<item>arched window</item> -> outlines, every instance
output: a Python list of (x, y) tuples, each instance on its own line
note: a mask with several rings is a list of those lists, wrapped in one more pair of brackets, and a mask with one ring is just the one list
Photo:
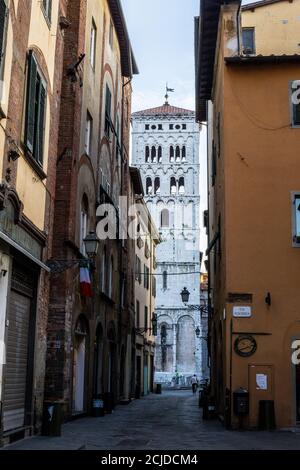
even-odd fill
[(182, 161), (186, 161), (186, 146), (183, 146), (182, 149)]
[(170, 184), (170, 192), (173, 196), (174, 195), (177, 193), (177, 188), (176, 181), (175, 177), (171, 177)]
[(172, 146), (170, 146), (170, 162), (174, 162), (174, 147)]
[(146, 146), (145, 151), (145, 159), (146, 163), (148, 163), (150, 159), (150, 150), (149, 146)]
[(178, 146), (176, 146), (176, 162), (179, 162), (180, 160), (180, 147)]
[(155, 183), (154, 188), (155, 194), (160, 194), (160, 178), (158, 177), (155, 178)]
[(152, 146), (151, 153), (151, 159), (152, 163), (156, 163), (156, 147), (154, 146)]
[(160, 145), (158, 148), (158, 162), (160, 163), (162, 160), (162, 148)]
[(103, 252), (102, 260), (101, 273), (101, 290), (104, 294), (106, 291), (106, 281), (107, 263), (107, 254), (106, 247), (104, 247)]
[(170, 217), (169, 210), (167, 209), (163, 209), (161, 212), (161, 221), (160, 219), (161, 224), (161, 228), (168, 228), (169, 226), (170, 221)]
[(114, 264), (114, 260), (112, 255), (110, 260), (109, 275), (109, 285), (108, 294), (110, 298), (112, 298), (113, 292), (113, 282)]
[(184, 194), (185, 192), (185, 182), (184, 177), (180, 177), (179, 180), (179, 194)]
[(166, 290), (168, 285), (167, 271), (164, 271), (163, 274), (163, 289)]
[(152, 194), (152, 179), (149, 177), (147, 177), (146, 180), (146, 194), (148, 195)]
[(87, 196), (84, 193), (81, 204), (80, 221), (80, 250), (82, 254), (86, 255), (84, 240), (86, 238), (88, 231), (88, 219), (89, 205)]

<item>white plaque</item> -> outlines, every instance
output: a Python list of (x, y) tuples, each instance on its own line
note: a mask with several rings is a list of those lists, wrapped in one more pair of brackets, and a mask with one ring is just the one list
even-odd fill
[(268, 379), (267, 375), (263, 374), (256, 374), (256, 386), (257, 390), (267, 390), (268, 388)]
[(252, 311), (251, 307), (247, 306), (236, 306), (234, 307), (233, 308), (233, 316), (236, 318), (250, 318), (252, 315)]

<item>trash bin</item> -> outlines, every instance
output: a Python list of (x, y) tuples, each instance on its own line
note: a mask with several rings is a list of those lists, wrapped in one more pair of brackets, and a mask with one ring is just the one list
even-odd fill
[(203, 415), (202, 413), (203, 420), (210, 420), (215, 419), (216, 415), (216, 409), (214, 397), (210, 397), (209, 395), (205, 394), (204, 393), (203, 400)]
[(92, 405), (92, 416), (95, 417), (102, 417), (105, 415), (104, 410), (104, 404), (103, 395), (97, 395), (93, 398)]
[(141, 390), (140, 385), (137, 384), (135, 390), (135, 399), (140, 399), (141, 397)]
[(162, 385), (161, 384), (157, 384), (156, 387), (156, 394), (161, 394), (162, 392)]
[(114, 405), (114, 396), (112, 392), (108, 392), (104, 394), (104, 407), (105, 411), (107, 414), (111, 414), (113, 411), (115, 406)]
[(244, 416), (249, 414), (249, 394), (248, 390), (241, 388), (239, 388), (239, 389), (233, 392), (233, 406), (235, 415), (240, 416)]
[(264, 430), (271, 431), (276, 429), (275, 408), (274, 401), (268, 400), (260, 400), (259, 403), (259, 424), (258, 426), (260, 430)]
[(203, 407), (204, 394), (204, 392), (205, 394), (204, 389), (200, 389), (199, 392), (199, 397), (198, 402), (199, 408)]
[(42, 436), (61, 436), (61, 428), (63, 420), (63, 403), (59, 401), (45, 401), (44, 404), (43, 414), (42, 431)]

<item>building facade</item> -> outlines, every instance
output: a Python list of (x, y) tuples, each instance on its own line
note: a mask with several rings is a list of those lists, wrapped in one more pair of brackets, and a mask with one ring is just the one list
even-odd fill
[(249, 413), (244, 419), (244, 425), (253, 428), (259, 426), (259, 408), (265, 400), (274, 403), (277, 427), (291, 427), (299, 423), (300, 383), (298, 352), (300, 332), (298, 273), (300, 268), (300, 259), (298, 231), (299, 213), (299, 160), (298, 155), (300, 119), (299, 90), (299, 47), (294, 19), (299, 11), (300, 1), (263, 1), (241, 7), (240, 2), (214, 2), (213, 9), (210, 2), (204, 0), (201, 4), (201, 21), (196, 22), (197, 121), (208, 123), (209, 253), (209, 291), (210, 309), (209, 334), (212, 371), (212, 394), (216, 401), (218, 412), (228, 426), (238, 427), (239, 419), (234, 409), (233, 393), (241, 388), (249, 392)]
[(0, 392), (1, 410), (0, 421), (0, 445), (8, 443), (17, 436), (24, 437), (40, 430), (43, 409), (48, 305), (50, 276), (50, 270), (46, 264), (52, 253), (53, 222), (60, 97), (62, 70), (66, 7), (66, 1), (49, 2), (41, 1), (19, 2), (12, 0), (0, 0), (1, 98), (0, 111), (1, 116), (0, 137), (0, 286)]
[(157, 332), (157, 323), (155, 310), (156, 300), (156, 251), (160, 238), (156, 227), (152, 219), (146, 204), (141, 196), (144, 192), (140, 173), (137, 168), (131, 167), (132, 177), (134, 185), (136, 197), (136, 223), (137, 221), (135, 244), (135, 329), (136, 336), (135, 365), (135, 397), (139, 398), (154, 391), (154, 376), (155, 344)]
[(199, 128), (195, 121), (194, 112), (172, 106), (167, 102), (163, 106), (138, 112), (133, 114), (133, 139), (132, 160), (134, 165), (140, 169), (144, 186), (145, 200), (152, 217), (159, 230), (162, 240), (157, 249), (157, 286), (156, 311), (158, 322), (155, 367), (155, 381), (162, 383), (176, 383), (186, 384), (191, 376), (196, 373), (200, 380), (202, 359), (200, 341), (196, 334), (197, 327), (201, 328), (200, 312), (192, 309), (182, 303), (181, 293), (185, 286), (190, 291), (190, 304), (200, 304), (200, 288), (199, 284), (200, 266), (199, 239)]
[[(127, 197), (130, 180), (128, 156), (131, 104), (131, 79), (137, 71), (120, 2), (116, 0), (73, 0), (68, 2), (67, 17), (70, 25), (65, 35), (64, 76), (62, 87), (61, 112), (57, 166), (57, 179), (55, 199), (55, 231), (52, 260), (49, 264), (52, 270), (48, 331), (46, 390), (45, 399), (63, 401), (65, 418), (91, 413), (94, 398), (103, 398), (110, 408), (120, 400), (129, 396), (129, 386), (131, 343), (131, 330), (134, 325), (134, 308), (132, 299), (134, 268), (127, 260), (135, 258), (128, 244), (121, 240), (118, 229), (114, 234), (102, 234), (106, 225), (103, 221), (108, 210), (117, 228), (120, 217), (120, 196)], [(99, 248), (92, 265), (88, 262), (85, 243), (86, 236), (91, 232), (99, 235)], [(87, 293), (82, 291), (82, 269), (92, 290)]]

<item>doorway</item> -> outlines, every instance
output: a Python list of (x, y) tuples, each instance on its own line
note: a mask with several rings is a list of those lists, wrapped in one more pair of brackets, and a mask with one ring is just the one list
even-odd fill
[(87, 328), (85, 320), (82, 316), (78, 319), (75, 330), (74, 345), (73, 379), (73, 414), (80, 414), (85, 412), (85, 399), (86, 379), (85, 381), (86, 373), (86, 367), (87, 341)]
[(296, 364), (298, 365), (295, 365), (295, 378), (296, 396), (296, 422), (299, 426), (300, 422), (300, 364)]

